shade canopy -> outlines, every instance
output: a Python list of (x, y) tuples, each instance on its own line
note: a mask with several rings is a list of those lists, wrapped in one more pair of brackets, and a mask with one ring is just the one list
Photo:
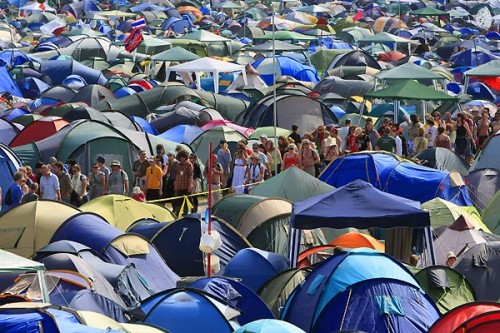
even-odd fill
[(472, 69), (465, 72), (464, 75), (468, 76), (485, 77), (491, 77), (500, 76), (500, 60), (492, 60), (482, 65)]
[(433, 7), (426, 7), (419, 9), (409, 12), (409, 15), (416, 16), (444, 16), (449, 17), (449, 13), (438, 9)]
[(398, 100), (414, 100), (437, 101), (457, 101), (457, 98), (435, 90), (417, 82), (411, 80), (407, 80), (393, 85), (387, 88), (370, 92), (363, 96), (370, 99), (374, 98)]
[(419, 44), (418, 43), (417, 41), (408, 39), (401, 37), (385, 32), (381, 32), (374, 35), (366, 36), (358, 40), (358, 42), (369, 43), (415, 43)]
[[(301, 46), (292, 44), (276, 40), (274, 43), (274, 50), (277, 51), (301, 51), (306, 50)], [(247, 50), (262, 52), (271, 51), (273, 50), (273, 41), (268, 41), (264, 43), (254, 46), (252, 46), (245, 49)]]
[(393, 68), (389, 70), (380, 72), (374, 76), (381, 80), (409, 80), (407, 79), (416, 80), (433, 80), (444, 79), (444, 77), (437, 73), (425, 68), (410, 62), (401, 65)]
[(419, 202), (400, 197), (378, 190), (368, 183), (361, 180), (356, 180), (333, 191), (310, 198), (293, 204), (291, 225), (296, 229), (311, 229), (323, 227), (340, 228), (353, 227), (363, 229), (374, 227), (384, 228), (403, 227), (425, 227), (430, 226), (430, 220), (429, 213), (421, 208)]
[(171, 49), (162, 52), (153, 56), (152, 59), (154, 61), (174, 61), (183, 62), (196, 60), (200, 58), (199, 56), (179, 46), (176, 46)]

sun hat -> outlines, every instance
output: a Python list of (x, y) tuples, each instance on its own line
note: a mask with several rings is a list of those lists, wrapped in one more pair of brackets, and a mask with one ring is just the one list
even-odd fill
[(428, 114), (425, 115), (425, 119), (426, 121), (430, 121), (434, 122), (434, 119), (432, 115), (428, 113)]
[(250, 159), (253, 159), (260, 160), (260, 159), (259, 155), (255, 154), (252, 154), (250, 157)]
[(453, 258), (457, 258), (454, 252), (453, 251), (449, 251), (448, 253), (447, 251), (447, 256), (446, 258), (448, 259)]
[(55, 157), (50, 157), (48, 160), (48, 164), (53, 164), (57, 162), (57, 158)]
[(267, 139), (268, 138), (267, 134), (264, 134), (264, 133), (260, 135), (260, 138), (264, 138)]
[(327, 137), (329, 138), (325, 139), (325, 146), (327, 147), (336, 146), (337, 144), (336, 138), (331, 137)]
[(357, 127), (354, 132), (354, 136), (356, 136), (356, 137), (360, 135), (361, 133), (362, 135), (363, 129), (361, 127)]
[(140, 187), (134, 187), (133, 190), (133, 194), (140, 194), (141, 192), (141, 191)]
[(120, 161), (116, 160), (113, 160), (111, 164), (111, 166), (120, 166), (121, 168), (121, 164)]

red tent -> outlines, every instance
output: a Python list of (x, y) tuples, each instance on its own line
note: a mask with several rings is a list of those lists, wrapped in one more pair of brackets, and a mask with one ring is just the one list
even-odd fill
[(14, 138), (10, 144), (11, 148), (27, 144), (31, 142), (39, 141), (48, 137), (54, 134), (69, 124), (66, 120), (62, 119), (61, 117), (49, 116), (35, 121), (27, 126)]
[(483, 302), (470, 303), (457, 307), (447, 313), (441, 318), (433, 324), (428, 333), (454, 332), (459, 333), (476, 332), (480, 333), (495, 332), (500, 332), (500, 304), (493, 302)]

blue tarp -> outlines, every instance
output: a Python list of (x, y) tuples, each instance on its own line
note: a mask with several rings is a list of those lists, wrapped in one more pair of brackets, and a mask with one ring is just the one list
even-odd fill
[(421, 209), (418, 201), (409, 200), (395, 195), (378, 190), (370, 184), (361, 180), (356, 180), (331, 192), (325, 193), (293, 204), (291, 226), (300, 229), (311, 229), (323, 227), (344, 228), (352, 227), (362, 229), (373, 227), (389, 228), (402, 226), (409, 227), (425, 227), (430, 225), (429, 213)]

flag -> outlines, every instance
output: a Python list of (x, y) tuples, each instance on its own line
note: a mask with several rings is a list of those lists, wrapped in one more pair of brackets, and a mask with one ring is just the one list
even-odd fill
[(355, 22), (361, 19), (362, 17), (363, 19), (363, 11), (361, 10), (359, 10), (353, 18), (354, 23)]
[(146, 22), (144, 18), (140, 17), (142, 18), (135, 19), (137, 20), (132, 21), (131, 25), (132, 29), (142, 29), (147, 28)]
[(39, 10), (40, 9), (43, 11), (47, 10), (46, 9), (45, 5), (43, 4), (45, 3), (41, 3), (39, 6)]
[(124, 43), (125, 49), (126, 51), (131, 52), (135, 50), (143, 40), (143, 36), (140, 30), (141, 29), (133, 28), (129, 36), (125, 39)]

